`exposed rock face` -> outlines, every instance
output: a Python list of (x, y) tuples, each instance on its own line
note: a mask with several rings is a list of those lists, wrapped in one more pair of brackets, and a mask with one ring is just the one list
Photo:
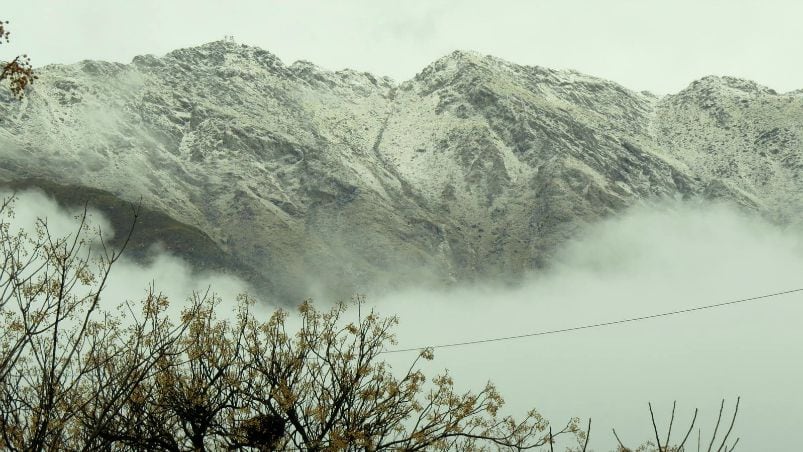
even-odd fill
[(295, 299), (321, 291), (343, 297), (357, 289), (517, 275), (547, 263), (553, 250), (580, 228), (644, 199), (704, 196), (729, 199), (785, 222), (800, 222), (803, 203), (803, 94), (780, 94), (752, 82), (731, 78), (705, 77), (676, 95), (660, 98), (575, 72), (521, 66), (476, 53), (455, 52), (431, 64), (413, 79), (399, 84), (389, 79), (349, 70), (330, 72), (303, 61), (287, 66), (265, 50), (224, 42), (215, 42), (198, 47), (174, 51), (163, 57), (141, 56), (128, 65), (90, 61), (42, 68), (33, 91), (19, 104), (6, 97), (0, 104), (0, 180), (38, 178), (106, 190), (125, 200), (143, 199), (146, 205), (205, 232), (222, 252), (253, 269), (278, 298)]

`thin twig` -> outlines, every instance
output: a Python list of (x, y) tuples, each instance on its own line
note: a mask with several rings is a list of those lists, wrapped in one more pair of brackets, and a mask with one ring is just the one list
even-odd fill
[(588, 419), (588, 424), (586, 433), (586, 437), (582, 452), (586, 452), (588, 443), (590, 438), (591, 424), (591, 418)]
[(655, 438), (657, 442), (658, 450), (661, 451), (662, 449), (661, 443), (657, 429), (657, 428), (653, 411), (651, 405), (648, 401), (648, 405), (652, 422), (653, 428), (654, 428)]
[(720, 446), (717, 450), (717, 452), (721, 451), (724, 446), (726, 451), (727, 452), (727, 448), (725, 445), (729, 436), (732, 431), (738, 411), (740, 399), (740, 395), (737, 400), (731, 423), (728, 430), (725, 435)]
[(625, 451), (630, 449), (624, 446), (622, 442), (618, 436), (614, 428), (613, 430), (612, 428), (613, 433), (621, 449)]
[(720, 408), (718, 418), (715, 427), (707, 452), (711, 452), (711, 449), (713, 446), (721, 420), (722, 414), (724, 407), (725, 400), (723, 399), (721, 403), (721, 407)]
[(675, 416), (676, 405), (676, 401), (673, 401), (673, 406), (669, 425), (667, 435), (665, 442), (665, 445), (667, 449), (669, 448), (671, 433), (674, 420)]
[[(685, 443), (687, 440), (695, 424), (697, 415), (698, 414), (698, 410), (696, 407), (695, 410), (693, 418), (688, 431), (683, 440), (678, 447), (679, 450), (683, 450), (684, 448)], [(698, 451), (699, 449), (699, 443), (698, 445)]]

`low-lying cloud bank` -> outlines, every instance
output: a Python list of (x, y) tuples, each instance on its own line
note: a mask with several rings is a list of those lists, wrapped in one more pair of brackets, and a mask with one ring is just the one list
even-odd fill
[[(682, 437), (696, 406), (701, 410), (698, 420), (704, 440), (711, 434), (722, 397), (732, 404), (740, 394), (742, 401), (736, 426), (742, 450), (795, 450), (795, 432), (803, 421), (803, 393), (798, 382), (803, 381), (803, 331), (798, 324), (803, 315), (803, 292), (760, 301), (603, 328), (437, 350), (431, 370), (449, 369), (459, 383), (476, 389), (490, 379), (497, 384), (513, 412), (520, 413), (534, 406), (555, 423), (576, 416), (593, 418), (591, 445), (595, 450), (613, 450), (612, 426), (631, 445), (653, 437), (646, 402), (653, 401), (660, 427), (668, 423), (673, 399), (680, 403), (674, 431)], [(381, 312), (400, 316), (398, 349), (522, 334), (623, 319), (739, 299), (803, 287), (803, 233), (777, 226), (723, 205), (676, 203), (634, 208), (623, 215), (592, 227), (564, 249), (551, 270), (533, 276), (519, 288), (469, 287), (440, 291), (409, 291), (382, 298), (374, 303)], [(385, 355), (398, 366), (414, 357), (414, 353)]]
[[(653, 401), (660, 430), (667, 424), (673, 399), (680, 403), (674, 431), (684, 435), (695, 406), (701, 409), (698, 421), (704, 440), (710, 436), (722, 397), (732, 404), (740, 394), (742, 403), (736, 426), (741, 450), (796, 450), (795, 432), (803, 421), (803, 393), (798, 382), (803, 381), (803, 331), (798, 324), (803, 315), (803, 292), (755, 302), (602, 328), (436, 350), (436, 360), (424, 365), (429, 376), (447, 367), (462, 388), (480, 389), (488, 379), (495, 382), (507, 401), (507, 411), (518, 415), (533, 407), (557, 424), (573, 416), (593, 418), (591, 447), (598, 451), (615, 449), (611, 426), (632, 446), (653, 436), (646, 402)], [(620, 216), (589, 228), (582, 236), (565, 247), (550, 270), (533, 275), (519, 288), (487, 285), (434, 290), (410, 290), (367, 300), (383, 314), (400, 316), (398, 349), (531, 333), (640, 316), (755, 296), (803, 287), (803, 232), (774, 225), (725, 205), (676, 203), (637, 207)], [(123, 258), (113, 270), (104, 298), (114, 304), (143, 298), (150, 283), (173, 300), (178, 309), (192, 292), (210, 288), (232, 306), (237, 294), (249, 289), (245, 283), (228, 275), (196, 273), (178, 257), (158, 252), (150, 265), (142, 266)], [(50, 229), (58, 235), (75, 232), (75, 212), (65, 212), (41, 193), (25, 192), (17, 199), (15, 225), (30, 228), (37, 217), (47, 217)], [(382, 355), (395, 367), (404, 368), (415, 357), (415, 352)], [(112, 232), (99, 214), (92, 214), (93, 222), (102, 226), (106, 237)]]

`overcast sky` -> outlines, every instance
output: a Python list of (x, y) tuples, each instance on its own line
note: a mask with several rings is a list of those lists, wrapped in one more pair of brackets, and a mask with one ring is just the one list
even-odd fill
[(330, 69), (355, 68), (405, 81), (438, 57), (457, 49), (482, 51), (521, 64), (574, 69), (616, 81), (634, 90), (648, 90), (660, 94), (676, 92), (703, 75), (732, 75), (749, 78), (782, 92), (803, 88), (803, 59), (799, 58), (803, 47), (803, 2), (792, 0), (680, 0), (665, 1), (637, 0), (416, 0), (394, 1), (368, 0), (332, 1), (247, 0), (233, 1), (189, 0), (73, 0), (67, 1), (34, 0), (8, 3), (0, 10), (3, 19), (11, 21), (12, 44), (0, 46), (0, 59), (27, 52), (36, 66), (52, 63), (72, 63), (86, 58), (130, 62), (134, 55), (150, 53), (160, 55), (176, 48), (192, 46), (234, 35), (236, 41), (270, 50), (287, 63), (303, 58)]

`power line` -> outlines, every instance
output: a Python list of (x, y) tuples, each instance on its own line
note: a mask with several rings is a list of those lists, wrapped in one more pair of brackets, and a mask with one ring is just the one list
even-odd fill
[(434, 349), (447, 348), (503, 341), (562, 333), (615, 325), (663, 317), (734, 305), (737, 304), (760, 300), (803, 291), (803, 287), (791, 290), (764, 295), (697, 307), (654, 314), (611, 321), (559, 329), (541, 331), (511, 336), (491, 338), (429, 346), (391, 350), (387, 350), (380, 352), (385, 354), (415, 351), (420, 351), (427, 348)]

